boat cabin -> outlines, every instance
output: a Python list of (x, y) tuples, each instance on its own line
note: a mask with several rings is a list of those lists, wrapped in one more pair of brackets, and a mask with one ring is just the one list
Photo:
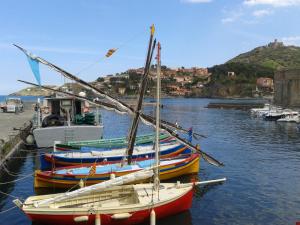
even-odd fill
[(53, 126), (62, 126), (74, 124), (78, 125), (83, 124), (95, 125), (100, 121), (95, 119), (95, 115), (89, 111), (89, 107), (88, 102), (79, 99), (74, 97), (66, 96), (61, 96), (57, 95), (54, 97), (44, 98), (43, 102), (43, 106), (41, 107), (42, 119), (42, 127)]

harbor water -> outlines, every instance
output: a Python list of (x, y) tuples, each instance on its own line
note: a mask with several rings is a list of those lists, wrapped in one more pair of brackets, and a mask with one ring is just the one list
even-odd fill
[[(175, 216), (158, 221), (157, 224), (187, 225), (254, 224), (270, 224), (274, 225), (293, 224), (300, 220), (300, 133), (297, 129), (296, 124), (287, 124), (263, 121), (262, 119), (252, 118), (247, 111), (215, 109), (209, 109), (205, 107), (211, 100), (207, 99), (175, 99), (162, 99), (161, 118), (172, 122), (176, 122), (186, 128), (193, 127), (194, 131), (208, 136), (199, 140), (192, 140), (195, 144), (200, 143), (201, 149), (223, 162), (225, 166), (220, 168), (210, 165), (201, 159), (201, 168), (197, 179), (204, 180), (226, 177), (228, 180), (223, 184), (196, 188), (191, 210)], [(16, 197), (23, 199), (34, 194), (33, 183), (33, 176), (30, 176), (38, 166), (40, 150), (32, 150), (28, 151), (21, 151), (14, 159), (11, 165), (7, 168), (10, 175), (1, 176), (0, 183), (8, 182), (16, 179), (18, 181), (0, 185), (0, 224), (22, 225), (31, 224), (30, 220), (17, 208), (4, 212), (14, 206), (12, 200)], [(126, 136), (132, 123), (127, 116), (116, 114), (112, 112), (101, 111), (104, 125), (104, 138)], [(140, 124), (139, 133), (149, 133), (154, 129)], [(146, 106), (145, 111), (150, 114), (154, 115), (154, 106)], [(182, 182), (187, 181), (193, 177), (180, 178)]]

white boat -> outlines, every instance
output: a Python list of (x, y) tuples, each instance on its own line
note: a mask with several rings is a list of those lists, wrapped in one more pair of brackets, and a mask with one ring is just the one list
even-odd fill
[(295, 111), (286, 110), (282, 113), (283, 117), (277, 120), (277, 122), (293, 122), (298, 123), (300, 122), (299, 117), (299, 112)]
[(99, 117), (92, 114), (87, 114), (88, 110), (84, 101), (68, 96), (61, 96), (57, 95), (56, 97), (46, 98), (45, 97), (43, 107), (39, 107), (39, 102), (35, 108), (37, 116), (33, 133), (34, 138), (38, 147), (51, 147), (54, 145), (54, 141), (64, 142), (73, 141), (80, 141), (97, 139), (101, 139), (103, 136), (103, 126)]

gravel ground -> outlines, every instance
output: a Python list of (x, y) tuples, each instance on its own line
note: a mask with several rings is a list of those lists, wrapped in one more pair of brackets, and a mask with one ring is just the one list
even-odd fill
[(16, 114), (14, 113), (6, 113), (0, 112), (0, 139), (6, 140), (10, 137), (8, 136), (17, 132), (13, 130), (14, 127), (17, 128), (23, 127), (24, 123), (28, 122), (33, 116), (34, 112), (33, 107), (33, 103), (29, 102), (25, 102), (27, 103), (24, 103), (24, 112)]

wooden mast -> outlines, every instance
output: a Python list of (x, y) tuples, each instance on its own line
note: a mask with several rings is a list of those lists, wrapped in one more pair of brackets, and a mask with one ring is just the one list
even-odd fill
[(161, 63), (160, 59), (161, 53), (160, 55), (161, 47), (160, 42), (158, 42), (157, 47), (157, 58), (156, 56), (157, 62), (157, 93), (156, 112), (156, 131), (155, 150), (155, 162), (156, 162), (154, 174), (154, 186), (156, 191), (160, 190), (159, 189), (160, 180), (159, 179), (159, 173), (160, 155), (159, 157), (160, 151), (160, 142), (159, 138), (160, 132), (160, 96), (161, 82), (160, 78), (161, 68)]
[(141, 85), (139, 91), (138, 99), (137, 104), (135, 109), (131, 127), (129, 134), (129, 138), (127, 150), (127, 158), (129, 166), (131, 164), (134, 145), (136, 137), (138, 126), (139, 119), (144, 95), (146, 91), (146, 89), (148, 78), (149, 70), (151, 62), (154, 49), (155, 47), (156, 41), (155, 39), (153, 43), (154, 29), (155, 29), (153, 24), (150, 29), (151, 29), (148, 51), (145, 66), (144, 73), (142, 79)]

